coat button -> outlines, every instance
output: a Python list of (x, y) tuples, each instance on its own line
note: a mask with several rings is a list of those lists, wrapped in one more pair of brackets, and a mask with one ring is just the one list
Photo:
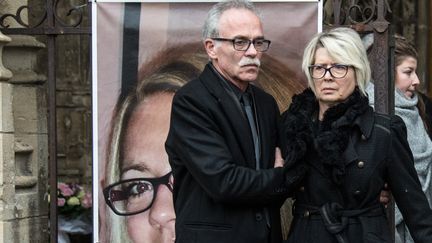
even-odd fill
[(306, 218), (310, 216), (310, 212), (307, 210), (305, 211), (303, 216)]
[(306, 187), (302, 186), (299, 188), (299, 191), (304, 192), (305, 188)]
[(357, 165), (359, 169), (360, 168), (363, 168), (365, 163), (363, 161), (359, 161)]
[(359, 190), (357, 190), (353, 193), (356, 195), (360, 195), (361, 193), (361, 191)]
[(262, 214), (261, 213), (257, 213), (256, 212), (255, 217), (257, 221), (261, 221), (263, 218)]

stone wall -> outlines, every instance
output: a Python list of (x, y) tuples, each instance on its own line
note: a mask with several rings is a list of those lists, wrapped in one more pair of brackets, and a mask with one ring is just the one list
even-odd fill
[[(92, 137), (91, 117), (91, 88), (90, 35), (56, 35), (56, 57), (47, 57), (46, 35), (4, 35), (0, 31), (0, 200), (0, 243), (9, 242), (49, 242), (48, 202), (47, 191), (49, 183), (48, 144), (48, 134), (51, 130), (47, 126), (47, 75), (48, 71), (48, 58), (54, 58), (56, 73), (57, 152), (58, 181), (85, 183), (91, 187), (92, 165), (91, 141)], [(21, 20), (31, 26), (40, 20), (45, 12), (46, 0), (0, 0), (0, 16), (7, 14), (16, 15), (20, 6), (29, 6), (30, 15), (26, 10), (19, 16)], [(67, 19), (62, 18), (76, 1), (59, 1), (56, 11), (64, 24), (72, 23), (78, 18), (73, 14)], [(25, 28), (12, 17), (7, 17), (3, 23), (12, 28)], [(84, 14), (83, 25), (89, 26), (88, 16)]]

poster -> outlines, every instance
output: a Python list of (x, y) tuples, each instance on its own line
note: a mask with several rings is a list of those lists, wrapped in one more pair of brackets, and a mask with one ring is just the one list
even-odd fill
[[(140, 221), (139, 229), (143, 235), (140, 239), (146, 242), (164, 242), (152, 229), (150, 209), (134, 216), (122, 216), (114, 214), (105, 201), (103, 194), (104, 188), (120, 180), (119, 167), (116, 175), (109, 175), (113, 169), (107, 169), (107, 163), (112, 153), (114, 114), (119, 114), (119, 104), (126, 100), (129, 92), (141, 84), (156, 71), (170, 60), (180, 56), (196, 60), (196, 69), (202, 69), (208, 60), (201, 42), (201, 31), (207, 12), (214, 3), (209, 1), (107, 1), (98, 0), (93, 2), (93, 79), (94, 169), (93, 176), (94, 206), (94, 242), (123, 242), (133, 237), (134, 232), (127, 226)], [(270, 49), (263, 55), (260, 76), (256, 84), (275, 97), (281, 110), (286, 110), (292, 95), (301, 91), (307, 86), (307, 82), (301, 71), (301, 59), (305, 44), (314, 34), (321, 30), (321, 1), (256, 1), (255, 5), (261, 11), (265, 37), (271, 41)], [(137, 177), (151, 177), (145, 174)], [(164, 141), (163, 137), (155, 140)], [(163, 155), (159, 159), (166, 160)], [(131, 239), (133, 243), (140, 241)], [(109, 227), (115, 223), (116, 227)], [(170, 228), (174, 222), (170, 222)]]

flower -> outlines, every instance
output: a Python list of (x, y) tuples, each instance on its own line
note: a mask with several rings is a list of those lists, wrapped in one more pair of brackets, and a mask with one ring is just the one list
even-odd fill
[(83, 213), (90, 212), (92, 205), (92, 194), (86, 191), (84, 187), (75, 183), (67, 183), (59, 182), (58, 184), (57, 193), (58, 197), (57, 201), (57, 205), (59, 213), (60, 214), (70, 218), (75, 218)]
[(92, 195), (89, 193), (85, 193), (84, 197), (81, 200), (81, 205), (85, 208), (91, 208), (92, 206)]
[(75, 206), (80, 205), (80, 202), (78, 198), (76, 197), (71, 197), (67, 200), (67, 204), (70, 206)]
[(64, 183), (59, 183), (58, 186), (59, 189), (61, 194), (62, 195), (66, 197), (70, 196), (74, 194), (74, 192), (70, 186)]
[(57, 206), (61, 207), (65, 205), (66, 200), (63, 198), (58, 198), (57, 205)]

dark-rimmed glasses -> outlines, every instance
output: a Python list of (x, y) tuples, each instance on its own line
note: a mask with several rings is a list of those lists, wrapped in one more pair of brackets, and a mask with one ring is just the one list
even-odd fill
[(326, 74), (328, 71), (332, 77), (335, 78), (344, 78), (346, 75), (348, 71), (349, 67), (353, 67), (350, 65), (339, 64), (335, 64), (327, 68), (323, 65), (310, 65), (309, 68), (310, 75), (315, 79), (319, 79), (323, 78)]
[(260, 38), (252, 40), (247, 39), (243, 38), (236, 38), (232, 39), (222, 38), (210, 38), (217, 41), (225, 41), (232, 42), (233, 46), (234, 49), (238, 51), (247, 51), (252, 43), (253, 44), (255, 49), (260, 52), (264, 52), (268, 50), (271, 42), (272, 41)]
[(154, 178), (137, 178), (120, 181), (104, 188), (103, 192), (106, 203), (112, 209), (115, 214), (125, 216), (139, 214), (151, 208), (157, 193), (158, 187), (161, 185), (166, 185), (172, 193), (173, 187), (173, 181), (172, 172), (170, 172), (162, 177)]

